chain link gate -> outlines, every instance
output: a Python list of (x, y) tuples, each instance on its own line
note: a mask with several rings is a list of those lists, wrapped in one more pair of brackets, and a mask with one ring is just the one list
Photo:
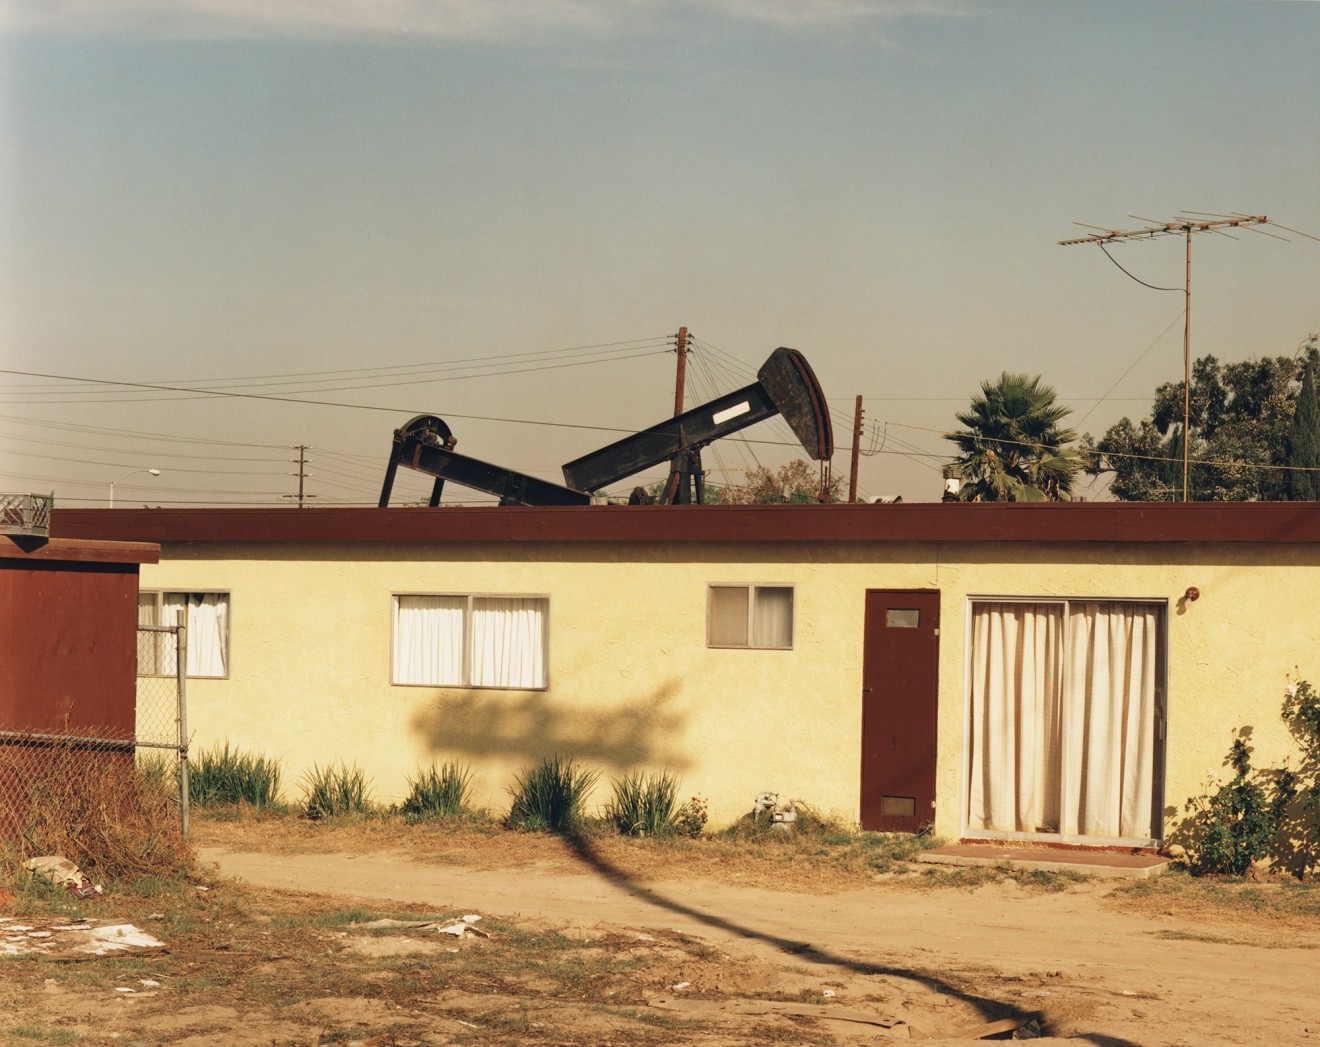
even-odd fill
[(174, 775), (177, 782), (182, 833), (186, 837), (189, 831), (189, 776), (186, 707), (187, 629), (185, 612), (180, 612), (175, 626), (138, 625), (138, 664), (136, 718), (136, 748), (139, 765), (146, 762), (152, 752), (165, 754), (166, 761), (175, 760)]

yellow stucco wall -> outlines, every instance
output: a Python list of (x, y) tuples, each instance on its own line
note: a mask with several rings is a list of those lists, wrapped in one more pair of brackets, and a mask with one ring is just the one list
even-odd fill
[[(977, 596), (1144, 598), (1168, 601), (1168, 719), (1165, 807), (1180, 807), (1222, 762), (1235, 728), (1250, 724), (1261, 761), (1281, 758), (1288, 740), (1277, 713), (1290, 671), (1320, 679), (1320, 664), (1311, 664), (1320, 616), (1320, 550), (1313, 546), (1235, 545), (820, 544), (674, 545), (244, 545), (165, 545), (160, 564), (142, 567), (142, 588), (231, 592), (230, 677), (189, 682), (189, 722), (196, 749), (223, 740), (282, 760), (287, 800), (298, 799), (301, 778), (314, 763), (355, 762), (371, 777), (377, 802), (401, 801), (408, 777), (432, 763), (456, 758), (474, 769), (474, 802), (503, 812), (515, 774), (549, 754), (571, 755), (604, 773), (595, 800), (608, 798), (608, 777), (636, 768), (668, 768), (682, 775), (684, 793), (708, 796), (714, 824), (728, 823), (749, 809), (757, 792), (770, 789), (855, 821), (858, 817), (863, 609), (866, 589), (935, 589), (941, 593), (939, 760), (936, 832), (950, 838), (962, 830), (967, 600)], [(550, 601), (550, 688), (534, 692), (391, 686), (390, 595), (401, 592), (546, 595)], [(795, 590), (795, 643), (792, 651), (720, 650), (705, 647), (707, 585), (721, 582), (792, 585)], [(1190, 585), (1202, 593), (1195, 603), (1181, 599)]]

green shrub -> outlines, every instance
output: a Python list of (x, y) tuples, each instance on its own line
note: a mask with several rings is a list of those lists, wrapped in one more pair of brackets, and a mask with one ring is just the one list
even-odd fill
[(401, 812), (410, 820), (450, 817), (466, 812), (471, 775), (470, 769), (452, 761), (438, 767), (434, 764), (428, 769), (419, 773), (417, 779), (409, 778), (410, 793), (400, 808)]
[(673, 821), (675, 816), (678, 779), (668, 772), (648, 774), (633, 772), (620, 779), (612, 779), (613, 797), (606, 810), (606, 818), (621, 835), (655, 837), (674, 832)]
[(1221, 783), (1218, 775), (1213, 775), (1207, 793), (1188, 802), (1191, 813), (1186, 846), (1189, 868), (1196, 875), (1215, 874), (1244, 875), (1253, 863), (1268, 856), (1274, 847), (1285, 812), (1296, 792), (1292, 775), (1285, 771), (1253, 771), (1250, 759), (1252, 750), (1246, 743), (1244, 730), (1234, 741), (1224, 762), (1234, 770), (1233, 779)]
[(305, 816), (312, 819), (344, 815), (370, 813), (373, 809), (369, 799), (370, 790), (364, 772), (355, 765), (350, 767), (341, 762), (338, 766), (330, 765), (323, 768), (315, 764), (303, 777), (304, 793), (302, 806)]
[(583, 807), (586, 797), (599, 778), (599, 772), (577, 767), (572, 759), (556, 757), (544, 759), (540, 764), (516, 778), (516, 786), (512, 791), (512, 805), (505, 823), (511, 828), (534, 831), (569, 832), (577, 830), (583, 822)]
[(1185, 847), (1187, 865), (1192, 873), (1243, 875), (1255, 861), (1268, 857), (1272, 868), (1304, 879), (1320, 868), (1320, 693), (1305, 679), (1287, 686), (1280, 714), (1299, 751), (1294, 765), (1290, 756), (1283, 766), (1260, 769), (1251, 767), (1250, 727), (1241, 728), (1225, 761), (1235, 773), (1227, 783), (1212, 771), (1206, 791), (1186, 804), (1187, 815), (1170, 838)]
[(1312, 877), (1320, 866), (1320, 693), (1305, 679), (1286, 688), (1281, 714), (1299, 751), (1294, 771), (1286, 768), (1272, 772), (1276, 778), (1287, 778), (1296, 788), (1296, 795), (1286, 809), (1271, 858), (1275, 868), (1288, 871), (1299, 878)]
[(251, 754), (230, 746), (229, 740), (190, 759), (188, 790), (190, 803), (197, 806), (230, 806), (246, 803), (259, 810), (274, 806), (278, 802), (281, 774), (279, 762), (260, 754)]

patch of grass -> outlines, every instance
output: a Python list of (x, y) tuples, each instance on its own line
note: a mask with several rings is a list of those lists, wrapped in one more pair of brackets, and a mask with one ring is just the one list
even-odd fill
[(453, 817), (467, 812), (471, 773), (470, 768), (451, 761), (439, 766), (433, 765), (425, 771), (420, 771), (416, 779), (408, 778), (409, 794), (400, 808), (402, 814), (410, 821)]
[(510, 828), (526, 831), (571, 832), (583, 828), (585, 799), (599, 778), (599, 772), (578, 767), (573, 759), (556, 756), (546, 759), (530, 770), (516, 777), (516, 785), (512, 792), (512, 802), (506, 825)]
[(1093, 876), (1068, 870), (1046, 870), (1022, 868), (1007, 864), (924, 868), (918, 875), (906, 878), (907, 885), (922, 888), (950, 888), (970, 890), (996, 883), (1014, 882), (1024, 889), (1040, 893), (1062, 892), (1093, 881)]
[(1320, 928), (1320, 883), (1298, 881), (1288, 878), (1277, 881), (1255, 882), (1238, 878), (1220, 877), (1216, 878), (1196, 877), (1186, 871), (1175, 870), (1156, 877), (1122, 884), (1105, 897), (1110, 905), (1131, 911), (1229, 923), (1246, 919), (1308, 924)]
[(189, 803), (199, 806), (230, 806), (246, 804), (258, 810), (274, 807), (279, 801), (281, 774), (279, 761), (260, 754), (246, 753), (237, 748), (232, 749), (227, 739), (223, 744), (202, 752), (189, 762)]
[(32, 1026), (24, 1025), (10, 1028), (6, 1034), (18, 1040), (44, 1044), (67, 1045), (79, 1043), (84, 1039), (83, 1035), (73, 1030), (40, 1026)]
[(834, 815), (826, 815), (806, 804), (795, 805), (795, 821), (775, 823), (768, 815), (756, 816), (749, 814), (715, 835), (718, 840), (742, 847), (758, 858), (765, 858), (776, 852), (787, 852), (799, 859), (816, 859), (856, 874), (886, 873), (914, 859), (920, 851), (938, 845), (938, 840), (929, 836), (864, 831)]
[(303, 778), (304, 794), (301, 806), (304, 815), (313, 820), (329, 817), (369, 814), (375, 812), (370, 800), (370, 788), (364, 772), (355, 765), (349, 766), (341, 762), (323, 768), (315, 763)]
[(612, 824), (619, 834), (629, 836), (662, 836), (675, 831), (673, 823), (677, 810), (678, 779), (668, 771), (649, 774), (634, 772), (612, 781), (613, 797), (606, 809), (606, 820)]

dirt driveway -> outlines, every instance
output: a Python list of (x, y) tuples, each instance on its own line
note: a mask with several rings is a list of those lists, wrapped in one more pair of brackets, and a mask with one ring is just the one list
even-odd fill
[[(805, 998), (818, 991), (822, 1005), (879, 1000), (924, 1030), (945, 1031), (1007, 1011), (1039, 1012), (1049, 1040), (1083, 1042), (1104, 1047), (1320, 1043), (1320, 936), (1313, 929), (1255, 921), (1205, 923), (1174, 911), (1132, 914), (1107, 901), (1113, 881), (1092, 881), (1055, 893), (1034, 893), (1009, 880), (968, 889), (914, 890), (895, 877), (861, 889), (816, 893), (666, 876), (664, 868), (628, 875), (586, 846), (569, 861), (527, 862), (514, 866), (456, 864), (452, 856), (413, 857), (363, 848), (337, 849), (330, 853), (274, 853), (212, 845), (200, 853), (222, 873), (264, 887), (394, 903), (414, 909), (441, 908), (545, 925), (569, 934), (673, 932), (698, 937), (731, 962), (753, 959), (766, 974), (765, 994), (780, 992), (786, 977)], [(674, 999), (755, 999), (758, 986), (721, 980), (720, 963), (701, 965)], [(907, 1030), (829, 1021), (840, 1042), (882, 1042)]]

